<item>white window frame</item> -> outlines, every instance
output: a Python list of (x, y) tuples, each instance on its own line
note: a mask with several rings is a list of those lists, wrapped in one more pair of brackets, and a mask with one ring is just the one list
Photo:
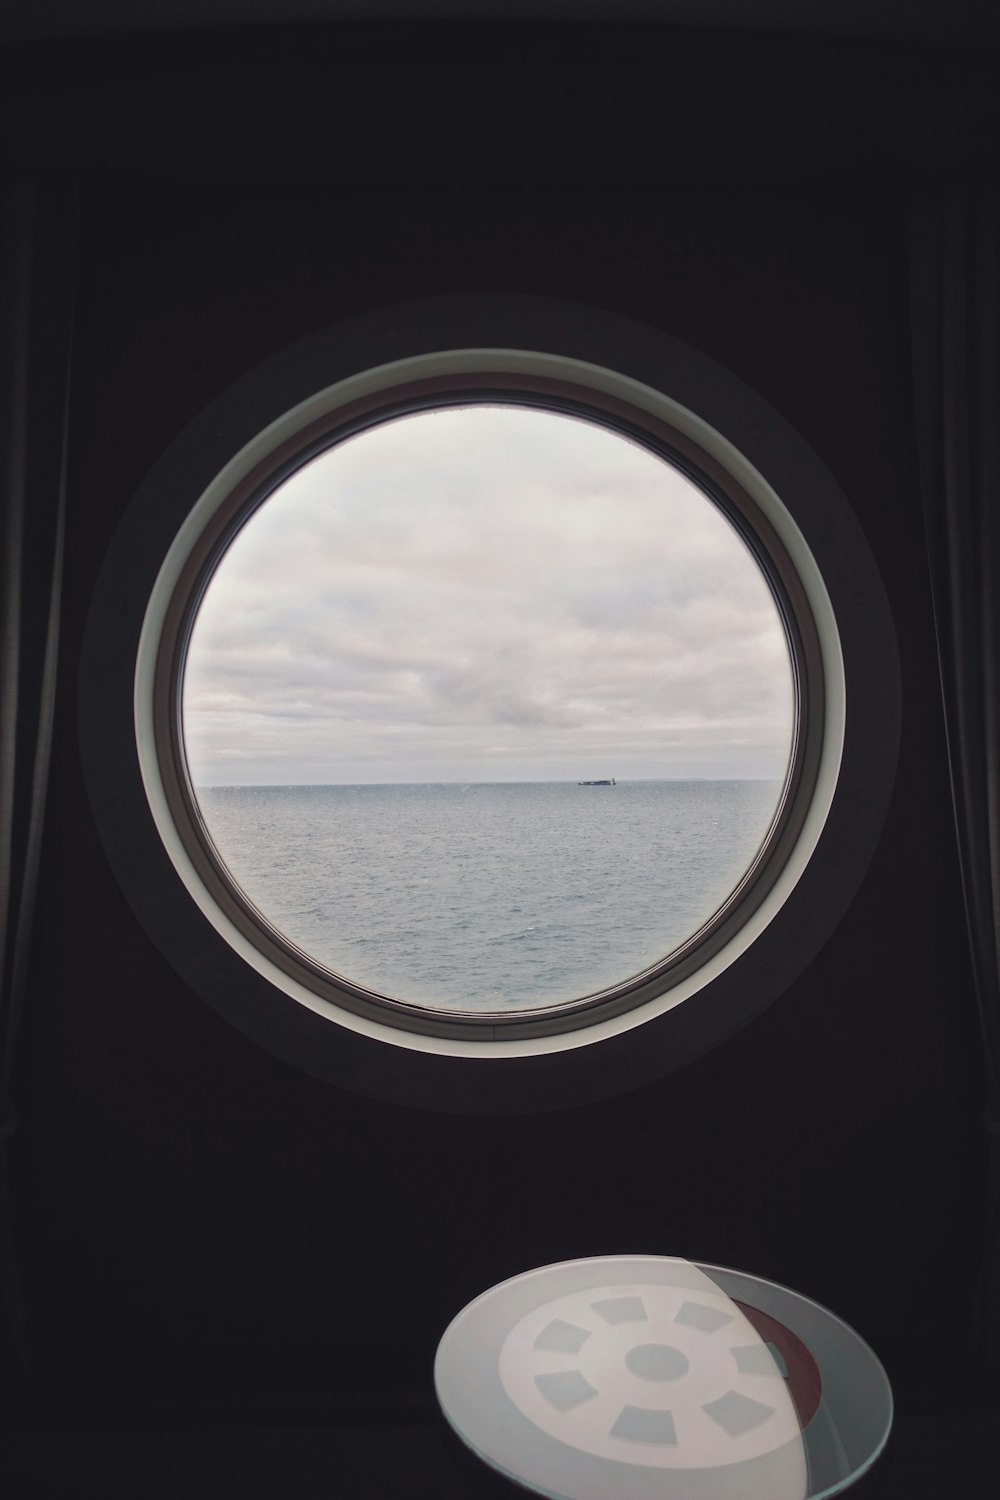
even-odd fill
[[(247, 1033), (311, 1073), (396, 1101), (466, 1109), (539, 1108), (609, 1094), (667, 1072), (741, 1027), (780, 994), (818, 951), (848, 903), (873, 851), (892, 786), (899, 732), (898, 662), (891, 619), (875, 564), (850, 508), (819, 459), (761, 398), (701, 354), (645, 327), (587, 309), (526, 299), (446, 299), (397, 308), (332, 329), (251, 372), (180, 435), (135, 497), (112, 548), (95, 597), (84, 655), (81, 702), (85, 768), (99, 826), (126, 893), (168, 958), (200, 993)], [(501, 1020), (376, 1003), (348, 985), (330, 982), (275, 945), (223, 881), (186, 787), (180, 748), (179, 669), (193, 599), (244, 509), (308, 454), (390, 411), (499, 392), (545, 406), (558, 402), (628, 428), (686, 460), (726, 498), (774, 563), (802, 647), (794, 656), (804, 708), (796, 775), (782, 839), (712, 930), (660, 967), (588, 1004)]]

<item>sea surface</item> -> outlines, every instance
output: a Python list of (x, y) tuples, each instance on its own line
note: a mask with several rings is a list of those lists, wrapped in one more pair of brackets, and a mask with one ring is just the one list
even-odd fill
[(778, 782), (745, 780), (644, 781), (594, 787), (561, 782), (441, 784), (212, 787), (197, 791), (202, 814), (218, 851), (235, 880), (268, 920), (315, 960), (377, 993), (440, 1009), (522, 1010), (584, 997), (637, 974), (675, 949), (712, 916), (744, 874), (768, 832), (781, 787)]

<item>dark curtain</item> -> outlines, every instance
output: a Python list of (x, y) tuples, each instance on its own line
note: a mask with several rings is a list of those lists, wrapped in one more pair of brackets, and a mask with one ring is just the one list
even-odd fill
[(913, 219), (913, 352), (920, 467), (956, 825), (971, 957), (990, 1093), (984, 1117), (990, 1143), (986, 1244), (980, 1282), (980, 1315), (984, 1354), (993, 1363), (1000, 1363), (1000, 296), (997, 193), (965, 190), (920, 206)]
[(5, 183), (0, 194), (0, 489), (3, 506), (0, 564), (0, 1137), (0, 1295), (9, 1348), (15, 1351), (23, 1344), (24, 1325), (10, 1212), (9, 1159), (15, 1145), (17, 1117), (12, 1090), (15, 1046), (23, 1008), (44, 817), (55, 690), (64, 526), (65, 440), (73, 304), (76, 218), (73, 189), (62, 183), (22, 180)]

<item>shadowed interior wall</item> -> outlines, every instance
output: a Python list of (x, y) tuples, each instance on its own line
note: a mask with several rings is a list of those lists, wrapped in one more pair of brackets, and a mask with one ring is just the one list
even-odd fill
[[(627, 31), (615, 37), (541, 29), (406, 33), (280, 33), (232, 45), (67, 44), (44, 70), (39, 49), (23, 48), (9, 146), (16, 163), (80, 174), (81, 212), (78, 322), (70, 426), (67, 570), (53, 774), (30, 1002), (18, 1069), (19, 1134), (13, 1201), (31, 1327), (28, 1396), (139, 1422), (175, 1410), (234, 1421), (425, 1407), (436, 1338), (460, 1305), (496, 1280), (555, 1259), (618, 1251), (683, 1255), (764, 1274), (826, 1302), (871, 1341), (899, 1386), (919, 1385), (957, 1354), (970, 1358), (986, 1144), (979, 1123), (984, 1094), (957, 879), (911, 414), (907, 237), (911, 197), (975, 166), (987, 93), (976, 59), (964, 53)], [(468, 290), (562, 297), (639, 319), (699, 347), (763, 394), (818, 452), (854, 506), (881, 568), (899, 636), (905, 696), (897, 788), (875, 861), (845, 920), (804, 976), (754, 1026), (684, 1071), (607, 1104), (528, 1117), (465, 1119), (380, 1105), (295, 1073), (234, 1032), (179, 981), (139, 927), (108, 869), (83, 789), (76, 735), (77, 650), (95, 577), (116, 522), (149, 467), (188, 419), (247, 367), (315, 328), (407, 298)]]

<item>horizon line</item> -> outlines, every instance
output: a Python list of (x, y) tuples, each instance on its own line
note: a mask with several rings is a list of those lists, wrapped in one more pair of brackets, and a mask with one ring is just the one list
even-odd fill
[(667, 777), (619, 777), (578, 779), (569, 777), (551, 778), (511, 778), (503, 780), (476, 781), (468, 778), (451, 778), (444, 780), (419, 779), (410, 781), (288, 782), (191, 782), (195, 789), (298, 787), (395, 786), (443, 786), (450, 785), (473, 786), (518, 785), (594, 785), (596, 780), (618, 784), (655, 782), (681, 783), (685, 782), (780, 781), (781, 776), (712, 776), (696, 775)]

